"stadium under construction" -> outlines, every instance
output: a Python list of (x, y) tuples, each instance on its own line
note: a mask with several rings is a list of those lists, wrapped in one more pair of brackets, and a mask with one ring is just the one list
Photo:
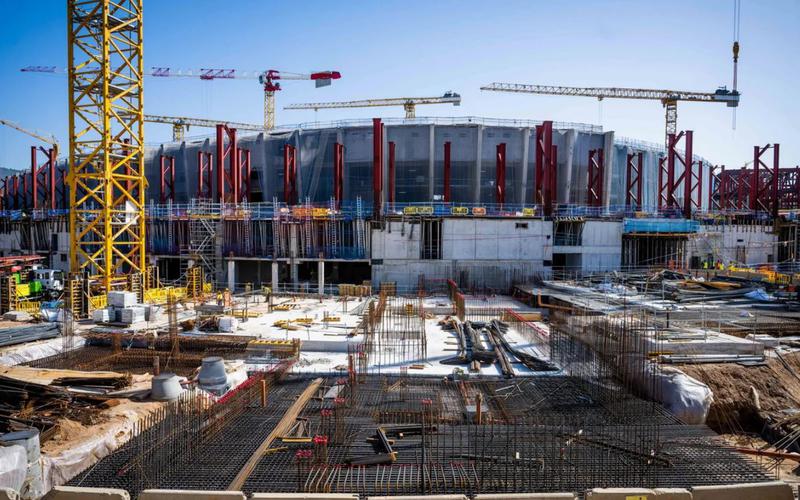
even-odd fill
[[(800, 480), (800, 236), (800, 170), (770, 138), (755, 135), (743, 167), (727, 168), (696, 146), (705, 130), (682, 130), (676, 125), (679, 101), (738, 107), (738, 2), (734, 2), (733, 85), (710, 92), (496, 83), (479, 87), (484, 91), (656, 101), (665, 108), (664, 145), (626, 138), (600, 126), (526, 118), (417, 117), (415, 105), (461, 105), (461, 94), (293, 104), (289, 110), (402, 106), (406, 116), (275, 126), (275, 93), (293, 79), (324, 88), (343, 77), (339, 71), (288, 72), (144, 67), (142, 0), (67, 0), (67, 66), (25, 66), (21, 72), (67, 76), (70, 145), (62, 158), (58, 140), (2, 119), (1, 123), (48, 145), (25, 148), (25, 167), (0, 180), (0, 500), (416, 499), (463, 500), (793, 500)], [(257, 80), (264, 97), (264, 125), (144, 113), (144, 79)], [(156, 144), (145, 141), (144, 122), (172, 125), (172, 141)], [(214, 130), (208, 136), (186, 136), (189, 126)], [(244, 31), (252, 20), (241, 15), (236, 28)]]
[[(755, 148), (754, 161), (761, 169), (729, 170), (693, 153), (691, 130), (671, 136), (669, 148), (621, 137), (592, 125), (467, 117), (355, 120), (247, 135), (220, 124), (215, 136), (193, 138), (146, 148), (146, 245), (151, 265), (157, 266), (162, 280), (177, 280), (194, 264), (202, 265), (207, 280), (235, 291), (247, 283), (279, 290), (322, 291), (340, 283), (391, 282), (405, 291), (415, 291), (421, 277), (457, 280), (463, 287), (505, 289), (516, 283), (558, 272), (577, 274), (662, 266), (702, 268), (710, 263), (749, 265), (792, 261), (797, 252), (796, 226), (789, 211), (798, 207), (797, 168), (779, 168), (779, 145)], [(69, 242), (64, 165), (47, 156), (43, 164), (33, 148), (30, 173), (4, 179), (1, 251), (6, 255), (22, 250), (48, 255), (53, 268), (69, 270)]]

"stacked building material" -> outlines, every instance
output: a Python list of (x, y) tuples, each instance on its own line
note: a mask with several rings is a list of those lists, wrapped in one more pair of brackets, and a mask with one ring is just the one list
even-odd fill
[(58, 329), (56, 324), (41, 324), (40, 325), (20, 327), (16, 328), (4, 328), (0, 333), (0, 347), (18, 344), (40, 340), (54, 338), (58, 336)]

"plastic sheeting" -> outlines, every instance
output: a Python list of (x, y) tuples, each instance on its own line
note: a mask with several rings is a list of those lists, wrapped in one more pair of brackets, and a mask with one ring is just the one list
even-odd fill
[(107, 425), (93, 433), (85, 439), (72, 443), (70, 447), (56, 452), (45, 452), (42, 457), (43, 479), (45, 490), (49, 490), (56, 486), (62, 485), (87, 468), (93, 465), (101, 459), (112, 453), (131, 438), (134, 424), (146, 414), (155, 404), (140, 404), (130, 409), (119, 410), (114, 413), (113, 425)]
[(667, 410), (687, 424), (692, 425), (704, 424), (713, 400), (713, 393), (707, 385), (687, 375), (677, 368), (666, 366), (657, 366), (651, 363), (647, 365), (645, 377), (655, 377), (655, 384), (649, 383), (642, 384), (642, 389), (646, 392), (646, 396), (652, 399), (659, 400)]
[[(12, 366), (43, 358), (63, 352), (63, 339), (59, 337), (57, 338), (35, 342), (4, 349), (0, 353), (0, 365)], [(85, 342), (84, 338), (79, 336), (75, 336), (73, 342), (74, 348), (78, 348), (83, 346)]]
[(26, 478), (27, 470), (27, 454), (24, 447), (17, 445), (0, 447), (0, 488), (10, 488), (18, 492), (22, 489)]

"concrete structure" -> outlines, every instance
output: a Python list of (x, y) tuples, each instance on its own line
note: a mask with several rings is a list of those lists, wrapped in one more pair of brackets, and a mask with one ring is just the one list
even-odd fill
[[(434, 118), (421, 117), (413, 119), (385, 119), (383, 179), (388, 179), (388, 142), (395, 143), (395, 202), (428, 202), (441, 198), (444, 192), (444, 143), (451, 143), (451, 201), (458, 203), (495, 203), (496, 145), (506, 144), (506, 202), (513, 204), (533, 203), (536, 127), (541, 121), (497, 119), (470, 117)], [(345, 200), (355, 200), (358, 196), (366, 203), (372, 203), (373, 128), (370, 120), (344, 120), (339, 122), (306, 124), (262, 134), (239, 135), (236, 146), (251, 153), (252, 202), (270, 201), (275, 197), (284, 201), (283, 147), (287, 144), (296, 148), (298, 201), (327, 202), (333, 195), (334, 144), (343, 144), (345, 149), (343, 195)], [(618, 137), (593, 125), (554, 122), (553, 144), (557, 147), (557, 199), (560, 204), (586, 205), (588, 160), (589, 150), (603, 148), (605, 159), (602, 206), (620, 206), (625, 203), (627, 154), (643, 153), (643, 206), (656, 206), (658, 179), (658, 159), (663, 153), (663, 146)], [(160, 155), (175, 157), (176, 172), (175, 203), (187, 203), (198, 191), (198, 152), (216, 153), (216, 136), (150, 147), (147, 152), (148, 199), (159, 203)], [(388, 185), (384, 185), (384, 203)]]
[(548, 273), (552, 263), (552, 222), (539, 219), (502, 220), (494, 219), (465, 219), (445, 218), (440, 220), (388, 221), (382, 227), (372, 229), (371, 261), (373, 282), (396, 282), (400, 288), (415, 288), (419, 282), (420, 276), (427, 280), (445, 280), (457, 275), (464, 280), (463, 286), (468, 287), (473, 283), (493, 287), (508, 287), (512, 281), (522, 281), (533, 276)]

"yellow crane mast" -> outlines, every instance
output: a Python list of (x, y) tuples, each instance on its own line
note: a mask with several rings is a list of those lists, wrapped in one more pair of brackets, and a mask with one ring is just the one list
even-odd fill
[(145, 243), (145, 204), (143, 88), (142, 0), (68, 0), (69, 152), (68, 182), (70, 195), (69, 227), (70, 231), (70, 268), (73, 273), (88, 273), (91, 279), (106, 291), (123, 287), (127, 283), (126, 274), (143, 272), (146, 266)]

